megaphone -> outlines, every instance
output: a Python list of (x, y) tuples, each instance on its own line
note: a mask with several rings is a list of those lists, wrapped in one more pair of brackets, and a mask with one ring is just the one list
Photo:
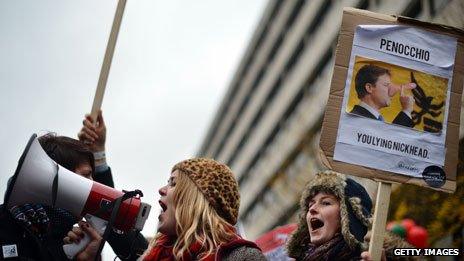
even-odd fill
[[(22, 205), (28, 203), (33, 203), (42, 204), (65, 209), (77, 217), (89, 214), (108, 221), (112, 213), (112, 203), (117, 199), (123, 196), (123, 192), (85, 178), (64, 168), (52, 160), (41, 147), (36, 134), (33, 134), (20, 158), (16, 171), (8, 186), (5, 198), (5, 203), (8, 208), (18, 205)], [(140, 196), (135, 196), (124, 200), (120, 204), (113, 226), (118, 229), (124, 231), (128, 231), (132, 229), (142, 230), (151, 208), (149, 204), (141, 202)]]

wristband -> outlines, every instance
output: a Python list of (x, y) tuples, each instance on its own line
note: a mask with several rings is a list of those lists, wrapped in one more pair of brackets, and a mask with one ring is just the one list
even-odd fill
[(105, 151), (98, 151), (100, 152), (95, 152), (93, 153), (94, 157), (94, 159), (95, 161), (104, 159), (106, 158), (106, 154)]

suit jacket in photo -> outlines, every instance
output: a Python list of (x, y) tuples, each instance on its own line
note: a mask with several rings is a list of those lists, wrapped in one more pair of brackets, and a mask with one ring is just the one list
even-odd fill
[[(414, 123), (412, 119), (405, 113), (402, 111), (400, 111), (393, 121), (392, 123), (395, 124), (407, 127), (412, 128), (414, 127)], [(373, 114), (363, 107), (358, 105), (355, 105), (350, 113), (372, 119), (379, 120)]]

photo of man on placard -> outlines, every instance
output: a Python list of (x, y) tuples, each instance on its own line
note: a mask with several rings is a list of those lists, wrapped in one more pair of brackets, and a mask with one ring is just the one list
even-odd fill
[[(386, 107), (390, 106), (391, 99), (399, 89), (391, 83), (391, 74), (389, 70), (375, 65), (364, 65), (358, 72), (355, 79), (355, 86), (358, 97), (361, 101), (359, 104), (354, 106), (350, 113), (382, 121), (385, 121), (379, 110)], [(402, 109), (395, 118), (392, 123), (408, 127), (413, 127), (414, 125), (411, 114), (413, 110), (413, 106), (414, 100), (412, 96), (403, 94), (403, 87), (400, 87), (402, 92), (400, 98)], [(415, 87), (415, 84), (407, 84), (408, 88)]]
[[(447, 82), (441, 78), (428, 75), (405, 68), (357, 56), (351, 85), (350, 98), (346, 108), (346, 112), (372, 119), (416, 129), (422, 131), (437, 132), (441, 131), (442, 127), (444, 103), (446, 96), (445, 92)], [(419, 86), (416, 77), (424, 78)], [(433, 99), (430, 94), (434, 93)]]

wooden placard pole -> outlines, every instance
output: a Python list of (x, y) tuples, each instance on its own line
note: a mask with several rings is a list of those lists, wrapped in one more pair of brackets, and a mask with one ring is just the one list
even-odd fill
[(378, 188), (372, 226), (371, 235), (369, 246), (369, 252), (372, 258), (372, 260), (376, 261), (381, 260), (382, 250), (384, 241), (384, 237), (388, 212), (391, 190), (391, 183), (383, 182), (378, 182)]
[(110, 35), (107, 46), (103, 62), (101, 69), (96, 91), (93, 103), (91, 112), (91, 116), (95, 123), (99, 111), (101, 107), (109, 73), (113, 56), (116, 43), (122, 19), (126, 3), (126, 0), (119, 0), (118, 3), (115, 14)]

